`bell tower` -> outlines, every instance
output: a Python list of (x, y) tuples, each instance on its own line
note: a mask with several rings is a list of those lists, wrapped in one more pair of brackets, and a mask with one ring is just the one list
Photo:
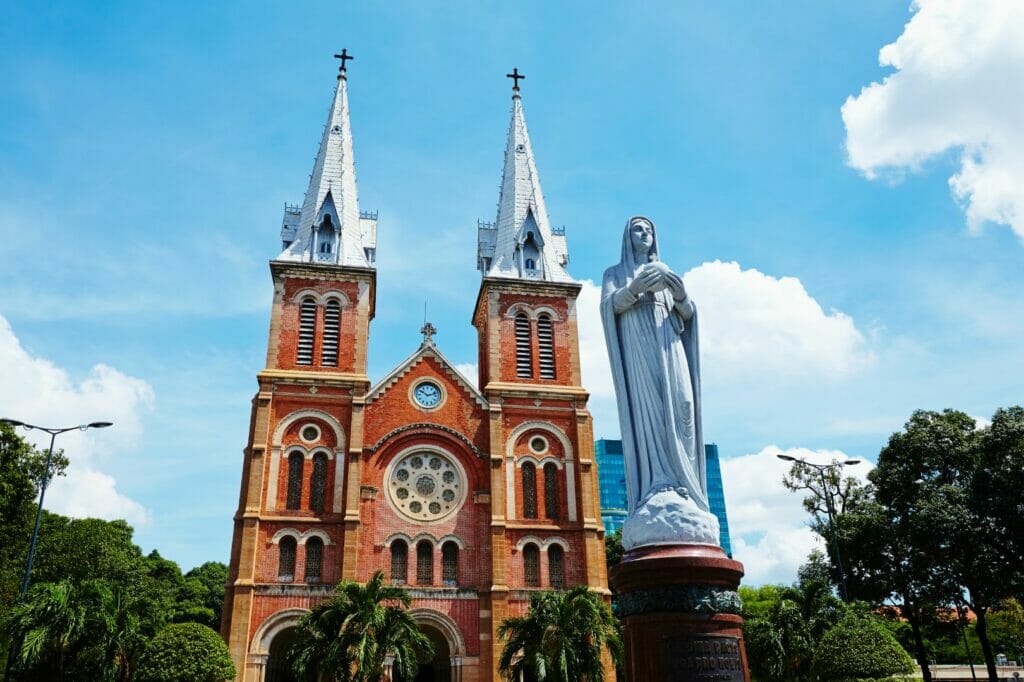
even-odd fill
[(261, 662), (249, 647), (254, 631), (266, 617), (275, 596), (265, 585), (275, 581), (288, 580), (289, 597), (304, 605), (323, 598), (327, 587), (344, 577), (355, 577), (356, 544), (359, 527), (358, 491), (363, 400), (370, 384), (366, 371), (369, 324), (374, 315), (376, 277), (375, 260), (377, 215), (359, 210), (348, 99), (346, 62), (353, 58), (343, 50), (336, 87), (302, 206), (286, 205), (281, 230), (282, 252), (269, 263), (274, 289), (265, 367), (257, 374), (258, 391), (253, 400), (248, 444), (245, 449), (239, 504), (236, 514), (222, 627), (241, 679), (260, 679)]
[[(489, 403), (492, 507), (491, 540), (493, 551), (491, 605), (494, 641), (498, 641), (497, 627), (506, 617), (520, 613), (524, 606), (515, 602), (515, 591), (532, 584), (534, 539), (556, 534), (570, 537), (585, 574), (582, 581), (597, 591), (608, 595), (591, 415), (587, 409), (588, 392), (582, 387), (576, 303), (581, 287), (567, 271), (569, 256), (564, 229), (550, 224), (526, 122), (519, 83), (525, 77), (514, 68), (512, 105), (496, 221), (478, 223), (478, 268), (483, 274), (472, 321), (478, 332), (479, 387)], [(562, 509), (552, 509), (552, 486), (565, 501)]]

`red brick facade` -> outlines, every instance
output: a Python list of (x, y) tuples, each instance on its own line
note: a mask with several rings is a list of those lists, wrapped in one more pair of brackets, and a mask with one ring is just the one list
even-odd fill
[[(303, 612), (329, 596), (339, 579), (367, 580), (378, 569), (393, 578), (392, 554), (407, 546), (405, 579), (417, 621), (448, 644), (445, 680), (497, 680), (498, 628), (504, 618), (523, 613), (532, 590), (551, 588), (553, 579), (565, 586), (584, 584), (606, 594), (607, 586), (591, 423), (580, 378), (575, 306), (578, 284), (484, 279), (472, 321), (479, 334), (479, 390), (461, 378), (429, 339), (404, 363), (374, 387), (365, 374), (369, 323), (373, 316), (376, 276), (374, 270), (340, 266), (273, 262), (275, 290), (266, 368), (259, 373), (248, 446), (245, 450), (223, 626), (241, 680), (268, 680), (274, 638), (294, 625)], [(522, 313), (531, 320), (531, 357), (538, 358), (537, 320), (545, 314), (554, 326), (554, 378), (541, 378), (534, 361), (532, 377), (516, 376), (515, 315)], [(320, 366), (325, 305), (333, 299), (342, 305), (337, 366)], [(300, 305), (308, 297), (317, 303), (313, 365), (297, 365)], [(436, 520), (417, 518), (412, 504), (400, 501), (409, 491), (429, 495)], [(414, 397), (415, 388), (426, 380), (441, 391), (437, 406), (422, 407)], [(436, 465), (450, 487), (439, 497), (423, 474)], [(455, 557), (453, 577), (445, 574), (444, 551)]]

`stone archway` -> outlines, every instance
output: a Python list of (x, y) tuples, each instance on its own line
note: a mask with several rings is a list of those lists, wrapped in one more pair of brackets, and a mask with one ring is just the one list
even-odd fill
[(287, 652), (297, 638), (297, 631), (295, 627), (288, 627), (276, 633), (270, 643), (265, 671), (264, 682), (298, 682), (287, 662)]
[(390, 679), (396, 682), (462, 682), (462, 663), (466, 653), (465, 642), (457, 625), (451, 618), (440, 612), (431, 609), (417, 608), (409, 611), (421, 630), (430, 640), (434, 647), (434, 654), (429, 659), (420, 661), (418, 673), (413, 679), (405, 679), (392, 670)]
[(292, 682), (293, 678), (284, 663), (284, 658), (288, 648), (294, 640), (298, 622), (308, 611), (300, 608), (289, 608), (277, 612), (268, 617), (258, 629), (251, 642), (245, 672), (240, 678), (262, 682)]

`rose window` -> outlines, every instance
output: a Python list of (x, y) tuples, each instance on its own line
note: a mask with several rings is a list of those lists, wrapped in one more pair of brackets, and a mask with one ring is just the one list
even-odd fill
[(465, 499), (465, 483), (461, 468), (445, 454), (421, 452), (407, 455), (398, 459), (390, 466), (386, 490), (393, 505), (402, 515), (418, 521), (432, 521), (444, 518), (455, 512)]

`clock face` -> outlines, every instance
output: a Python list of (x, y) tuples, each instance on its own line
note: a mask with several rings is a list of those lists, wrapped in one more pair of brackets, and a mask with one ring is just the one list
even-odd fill
[(418, 385), (414, 392), (414, 398), (419, 405), (426, 408), (433, 408), (439, 404), (442, 396), (440, 388), (436, 384), (429, 382), (425, 382)]

